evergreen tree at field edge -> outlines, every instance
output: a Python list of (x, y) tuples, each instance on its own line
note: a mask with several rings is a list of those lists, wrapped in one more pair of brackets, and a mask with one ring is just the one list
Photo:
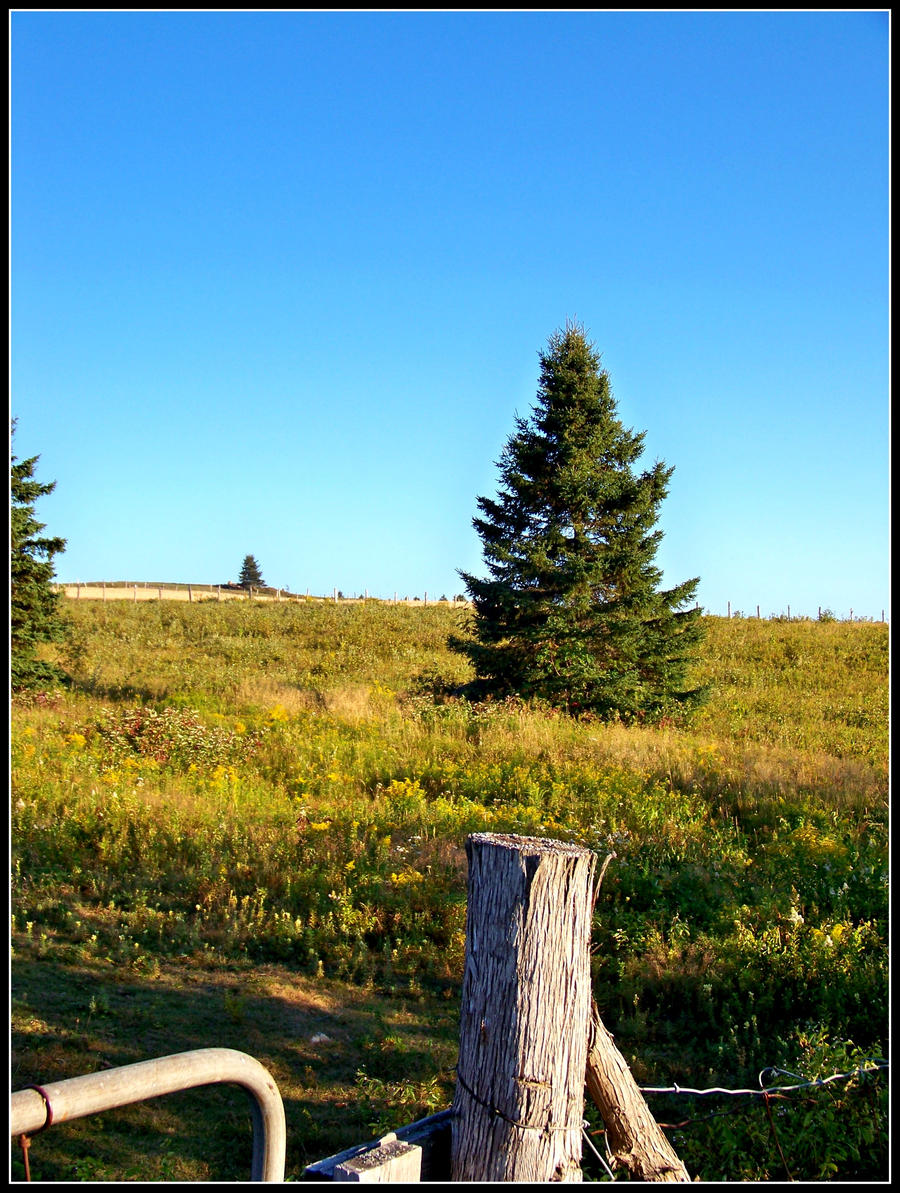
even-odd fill
[(243, 561), (238, 583), (244, 588), (257, 587), (262, 587), (264, 583), (258, 563), (253, 555), (246, 555)]
[(34, 502), (55, 490), (55, 482), (42, 483), (33, 478), (39, 455), (19, 462), (12, 451), (12, 438), (15, 433), (16, 419), (11, 420), (10, 514), (10, 684), (13, 691), (54, 683), (64, 677), (57, 667), (37, 657), (38, 644), (61, 641), (66, 635), (67, 626), (60, 612), (60, 596), (52, 587), (54, 572), (53, 557), (64, 550), (66, 540), (59, 537), (45, 537), (40, 534), (46, 527), (35, 518)]
[(519, 418), (499, 460), (500, 486), (496, 498), (480, 497), (474, 526), (481, 539), (487, 578), (460, 571), (473, 604), (470, 638), (452, 637), (450, 645), (470, 658), (476, 674), (474, 695), (537, 697), (568, 711), (631, 720), (688, 709), (702, 698), (702, 689), (684, 686), (702, 632), (700, 609), (687, 607), (695, 596), (698, 578), (661, 590), (662, 571), (653, 562), (663, 535), (655, 526), (673, 470), (659, 461), (642, 473), (633, 469), (642, 452), (645, 434), (626, 429), (618, 417), (608, 375), (581, 325), (567, 322), (540, 355), (540, 385), (530, 419)]

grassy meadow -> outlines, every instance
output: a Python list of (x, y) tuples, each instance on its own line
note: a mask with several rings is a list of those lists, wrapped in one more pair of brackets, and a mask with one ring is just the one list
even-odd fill
[[(287, 1177), (298, 1180), (305, 1164), (451, 1104), (463, 959), (467, 834), (489, 829), (578, 841), (612, 860), (597, 901), (592, 946), (593, 989), (603, 1017), (641, 1085), (742, 1088), (794, 1083), (851, 1071), (887, 1049), (888, 627), (882, 624), (710, 618), (695, 678), (710, 685), (709, 700), (688, 724), (606, 725), (515, 702), (470, 704), (453, 695), (469, 665), (446, 649), (447, 634), (465, 625), (465, 611), (436, 606), (68, 601), (71, 641), (56, 655), (73, 682), (50, 693), (13, 698), (11, 732), (12, 1090), (191, 1048), (227, 1045), (253, 1054), (272, 1072), (284, 1097), (288, 1129)], [(887, 1081), (883, 1072), (805, 1089), (784, 1099), (647, 1097), (693, 1177), (709, 1180), (887, 1178)], [(29, 1157), (35, 1180), (244, 1180), (250, 1173), (250, 1117), (244, 1094), (226, 1087), (184, 1093), (57, 1127), (34, 1138)], [(585, 1179), (609, 1179), (586, 1152)], [(602, 1150), (601, 1124), (588, 1106), (593, 1141)], [(14, 1146), (12, 1176), (24, 1174)]]

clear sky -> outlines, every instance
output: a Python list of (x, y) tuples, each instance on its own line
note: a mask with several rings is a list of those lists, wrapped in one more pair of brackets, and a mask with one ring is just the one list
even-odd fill
[(885, 12), (523, 12), (12, 12), (11, 35), (10, 391), (17, 458), (40, 454), (37, 479), (58, 483), (36, 512), (69, 545), (56, 562), (60, 580), (230, 581), (253, 553), (267, 583), (300, 592), (441, 597), (463, 591), (456, 569), (482, 571), (475, 498), (497, 490), (495, 460), (536, 397), (539, 352), (567, 318), (582, 322), (601, 353), (624, 424), (646, 433), (645, 467), (659, 458), (676, 469), (659, 518), (665, 583), (700, 577), (699, 602), (710, 612), (778, 613), (889, 616), (889, 15)]

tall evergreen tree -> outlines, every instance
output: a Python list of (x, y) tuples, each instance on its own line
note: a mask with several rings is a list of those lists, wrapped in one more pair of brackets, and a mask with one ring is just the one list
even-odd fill
[[(41, 532), (46, 527), (35, 519), (34, 504), (37, 499), (54, 491), (55, 482), (41, 483), (33, 478), (38, 455), (19, 462), (11, 450), (10, 489), (11, 493), (10, 532), (10, 674), (12, 690), (33, 687), (60, 679), (60, 671), (36, 657), (38, 643), (60, 641), (65, 635), (66, 627), (60, 613), (59, 596), (51, 586), (54, 573), (53, 556), (64, 550), (65, 540), (59, 537), (42, 537)], [(16, 420), (12, 419), (11, 438), (15, 432)]]
[(470, 658), (476, 673), (475, 689), (479, 694), (537, 696), (573, 712), (592, 711), (602, 716), (632, 719), (693, 703), (701, 693), (684, 687), (692, 653), (702, 634), (699, 608), (684, 608), (695, 596), (698, 578), (661, 591), (662, 572), (652, 563), (663, 534), (654, 528), (673, 470), (660, 462), (640, 473), (632, 467), (643, 452), (644, 435), (625, 428), (618, 418), (607, 373), (581, 325), (570, 324), (553, 335), (540, 358), (540, 386), (530, 419), (516, 418), (516, 432), (508, 440), (498, 464), (501, 482), (497, 498), (478, 497), (481, 516), (472, 521), (481, 539), (488, 578), (461, 573), (474, 607), (471, 638), (453, 638), (450, 644)]
[(244, 558), (239, 578), (239, 584), (246, 588), (253, 586), (259, 587), (263, 586), (264, 582), (258, 564), (253, 555), (248, 555)]

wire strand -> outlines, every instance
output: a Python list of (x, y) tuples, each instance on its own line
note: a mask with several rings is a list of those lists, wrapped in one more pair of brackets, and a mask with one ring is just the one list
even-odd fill
[(599, 1152), (595, 1146), (588, 1133), (585, 1126), (582, 1126), (582, 1134), (584, 1139), (610, 1178), (615, 1181), (614, 1173), (604, 1158)]
[[(833, 1074), (827, 1077), (800, 1082), (794, 1085), (779, 1085), (764, 1087), (757, 1089), (728, 1089), (721, 1087), (698, 1089), (683, 1087), (676, 1084), (671, 1087), (639, 1087), (642, 1094), (669, 1094), (699, 1096), (719, 1095), (724, 1096), (747, 1096), (766, 1097), (773, 1094), (788, 1093), (807, 1088), (820, 1087), (835, 1081), (881, 1072), (889, 1068), (889, 1062), (882, 1058), (866, 1058), (871, 1060), (871, 1067), (861, 1067), (850, 1072)], [(788, 1071), (769, 1066), (760, 1072), (760, 1081), (765, 1073), (784, 1073), (791, 1076), (799, 1076)]]

